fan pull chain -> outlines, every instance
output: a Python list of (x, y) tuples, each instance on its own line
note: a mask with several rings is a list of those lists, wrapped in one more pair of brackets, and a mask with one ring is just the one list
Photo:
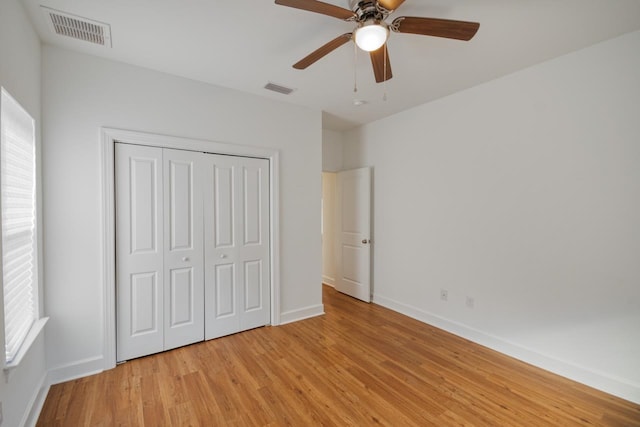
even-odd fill
[(357, 85), (357, 54), (358, 48), (355, 42), (353, 43), (354, 47), (354, 93), (357, 93), (358, 90)]
[(384, 88), (383, 101), (387, 101), (387, 77), (386, 79), (387, 71), (387, 45), (385, 42), (384, 47), (384, 72), (383, 70), (384, 78), (384, 84), (383, 82)]

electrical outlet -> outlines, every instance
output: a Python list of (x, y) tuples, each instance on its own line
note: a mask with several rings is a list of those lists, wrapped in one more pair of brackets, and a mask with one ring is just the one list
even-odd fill
[(443, 301), (447, 301), (448, 299), (448, 291), (445, 289), (441, 289), (440, 294), (440, 299)]
[(475, 301), (473, 297), (466, 296), (466, 306), (469, 308), (474, 308), (475, 304)]

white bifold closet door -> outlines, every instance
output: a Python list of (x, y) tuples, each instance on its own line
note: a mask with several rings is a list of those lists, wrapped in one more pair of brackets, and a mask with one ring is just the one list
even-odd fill
[(210, 339), (265, 325), (269, 322), (270, 310), (269, 282), (270, 278), (269, 251), (269, 232), (268, 221), (269, 203), (268, 160), (228, 156), (212, 156), (207, 158), (204, 205), (205, 228), (205, 276), (207, 287), (205, 294), (206, 328), (205, 337)]
[(116, 286), (117, 308), (117, 360), (121, 361), (142, 355), (158, 352), (164, 350), (164, 232), (164, 205), (162, 149), (116, 144), (115, 148), (116, 160), (116, 225), (117, 229), (116, 246), (117, 282)]
[(269, 287), (268, 160), (218, 155), (117, 143), (116, 148), (116, 176), (117, 360), (121, 361), (264, 325), (269, 322), (270, 310)]
[(170, 349), (204, 340), (204, 307), (202, 303), (204, 292), (204, 254), (202, 180), (200, 176), (203, 161), (201, 153), (177, 150), (163, 149), (164, 229), (164, 350)]

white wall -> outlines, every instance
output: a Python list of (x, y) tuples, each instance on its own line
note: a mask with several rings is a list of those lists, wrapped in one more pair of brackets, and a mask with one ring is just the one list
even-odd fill
[(337, 131), (326, 129), (322, 129), (322, 170), (326, 172), (336, 172), (342, 170), (343, 160), (343, 133)]
[[(346, 134), (345, 168), (369, 165), (375, 170), (375, 242), (374, 251), (375, 301), (520, 358), (636, 402), (640, 402), (640, 54), (640, 32), (635, 32), (364, 126)], [(449, 290), (449, 302), (439, 300), (440, 288)], [(466, 308), (466, 296), (475, 298), (475, 308)]]
[[(39, 38), (33, 29), (21, 4), (16, 0), (1, 0), (0, 5), (0, 86), (4, 87), (30, 114), (36, 121), (37, 144), (39, 149), (40, 141), (41, 95), (40, 91), (41, 69), (41, 48)], [(4, 426), (15, 426), (31, 422), (28, 418), (32, 409), (37, 413), (42, 402), (38, 400), (38, 394), (43, 386), (46, 372), (45, 367), (44, 334), (40, 334), (19, 366), (11, 372), (7, 380), (3, 375), (0, 381), (0, 400), (3, 404)], [(0, 315), (0, 327), (4, 329), (4, 319)]]
[(99, 140), (101, 126), (278, 149), (280, 153), (281, 313), (288, 320), (312, 313), (322, 313), (321, 292), (320, 190), (321, 186), (321, 112), (307, 109), (152, 71), (47, 46), (43, 50), (43, 132), (46, 142), (43, 148), (46, 273), (47, 280), (46, 307), (50, 319), (47, 337), (48, 365), (55, 380), (100, 368), (103, 355), (103, 314), (100, 229), (101, 207)]

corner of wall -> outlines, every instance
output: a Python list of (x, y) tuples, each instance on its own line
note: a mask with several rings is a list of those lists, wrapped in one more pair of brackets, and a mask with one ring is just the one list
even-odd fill
[(104, 370), (105, 362), (103, 356), (97, 356), (49, 369), (47, 373), (47, 383), (49, 386), (91, 375), (99, 373)]
[(306, 307), (281, 313), (280, 321), (280, 325), (291, 323), (310, 318), (323, 315), (325, 314), (323, 304), (314, 305)]
[(25, 415), (25, 417), (21, 425), (28, 427), (35, 427), (45, 402), (51, 385), (48, 381), (48, 376), (45, 374), (42, 378), (35, 394), (30, 402), (28, 411)]
[(328, 129), (322, 129), (322, 170), (326, 172), (336, 172), (342, 170), (343, 166), (343, 153), (344, 133)]

